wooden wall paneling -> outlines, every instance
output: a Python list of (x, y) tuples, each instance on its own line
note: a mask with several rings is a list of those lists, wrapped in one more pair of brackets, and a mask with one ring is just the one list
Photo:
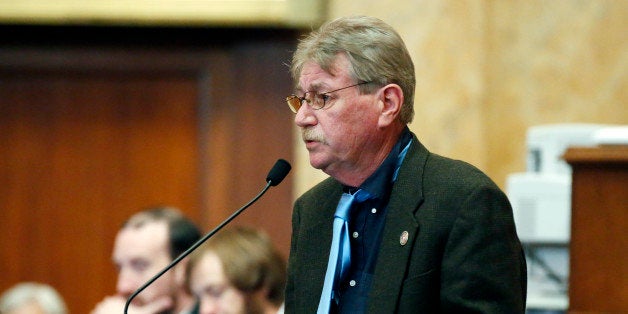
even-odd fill
[[(219, 42), (200, 47), (171, 47), (162, 43), (150, 49), (142, 45), (121, 48), (109, 42), (99, 46), (95, 35), (83, 41), (72, 38), (70, 47), (50, 45), (56, 40), (43, 36), (26, 47), (0, 46), (0, 217), (4, 231), (0, 236), (0, 267), (6, 270), (0, 283), (0, 291), (19, 281), (33, 280), (51, 283), (65, 297), (72, 313), (86, 313), (105, 295), (113, 293), (116, 276), (110, 257), (113, 239), (122, 220), (142, 207), (158, 203), (178, 205), (207, 231), (263, 188), (265, 175), (277, 158), (291, 159), (290, 139), (281, 140), (292, 128), (292, 115), (287, 110), (269, 114), (270, 106), (285, 109), (281, 100), (289, 90), (289, 78), (284, 64), (293, 38), (254, 35), (233, 37), (247, 45)], [(272, 188), (262, 200), (236, 223), (259, 226), (267, 230), (287, 255), (290, 229), (291, 181), (290, 175), (280, 186)], [(227, 36), (201, 36), (205, 38), (231, 38)], [(252, 82), (261, 78), (263, 87)], [(151, 39), (137, 37), (144, 44)], [(268, 99), (280, 99), (269, 106)], [(249, 62), (262, 55), (262, 61)], [(280, 215), (281, 219), (263, 219)]]
[[(230, 86), (223, 86), (236, 97), (226, 98), (217, 98), (210, 108), (220, 110), (220, 116), (226, 116), (222, 122), (211, 120), (211, 124), (223, 123), (226, 134), (217, 133), (210, 138), (229, 136), (225, 141), (230, 143), (220, 152), (214, 152), (212, 160), (231, 171), (226, 176), (229, 181), (224, 183), (231, 196), (221, 217), (211, 217), (210, 221), (215, 225), (253, 197), (263, 188), (268, 171), (278, 158), (282, 158), (291, 162), (291, 128), (294, 116), (287, 108), (284, 101), (286, 95), (290, 93), (291, 87), (288, 69), (285, 65), (289, 59), (291, 43), (256, 42), (237, 46), (234, 50), (234, 62), (239, 63), (230, 74)], [(235, 224), (259, 226), (267, 232), (287, 258), (290, 243), (291, 195), (292, 180), (290, 173), (285, 181), (269, 190), (266, 195), (234, 221)], [(208, 187), (209, 192), (218, 182), (214, 181)], [(211, 209), (216, 203), (210, 200), (209, 205)], [(238, 164), (229, 162), (233, 159), (239, 160)]]
[(200, 118), (200, 124), (201, 134), (200, 145), (203, 156), (200, 163), (204, 166), (202, 188), (203, 203), (205, 208), (203, 212), (203, 223), (207, 231), (212, 230), (240, 206), (234, 198), (234, 194), (238, 189), (233, 172), (238, 166), (238, 152), (242, 149), (236, 139), (234, 133), (239, 132), (235, 125), (238, 118), (238, 109), (233, 99), (237, 97), (234, 76), (234, 58), (229, 54), (216, 55), (216, 60), (211, 69), (206, 69), (204, 86), (207, 95)]
[[(0, 267), (6, 270), (0, 283), (0, 291), (19, 281), (32, 280), (48, 282), (59, 289), (74, 313), (86, 313), (105, 295), (113, 293), (116, 275), (110, 257), (113, 238), (122, 220), (142, 207), (158, 203), (172, 204), (180, 207), (207, 231), (214, 226), (213, 221), (220, 221), (251, 198), (264, 185), (267, 172), (278, 157), (290, 159), (290, 143), (274, 140), (291, 130), (291, 113), (282, 111), (282, 116), (270, 117), (261, 109), (238, 100), (257, 92), (256, 98), (282, 99), (289, 83), (282, 59), (289, 44), (261, 40), (234, 52), (230, 46), (199, 49), (123, 49), (107, 47), (68, 48), (50, 47), (0, 48), (0, 217), (6, 226), (0, 237)], [(260, 204), (268, 203), (289, 213), (291, 205), (291, 180), (289, 176), (283, 184), (270, 190)], [(272, 231), (274, 239), (289, 239), (290, 227), (269, 219), (248, 221), (244, 215), (239, 223), (253, 224)], [(241, 58), (257, 58), (256, 48), (271, 56), (279, 51), (280, 57), (251, 69)], [(275, 73), (270, 84), (261, 90), (253, 81), (263, 81), (268, 71)], [(235, 84), (239, 77), (255, 70), (255, 78), (242, 85)], [(274, 128), (259, 129), (264, 119)]]
[(0, 200), (15, 217), (1, 220), (14, 232), (2, 237), (2, 263), (19, 267), (5, 276), (7, 283), (28, 280), (48, 282), (59, 289), (74, 312), (87, 312), (104, 294), (114, 292), (115, 274), (110, 258), (113, 237), (123, 219), (140, 208), (154, 204), (171, 204), (191, 209), (197, 207), (195, 185), (196, 181), (195, 120), (195, 100), (172, 105), (167, 94), (194, 94), (194, 81), (165, 78), (155, 79), (141, 75), (121, 73), (68, 73), (62, 70), (56, 73), (23, 73), (3, 76), (1, 96), (17, 94), (2, 104), (3, 141), (3, 172), (10, 172), (4, 182)]
[[(294, 115), (287, 107), (285, 99), (293, 90), (288, 66), (295, 46), (290, 42), (282, 44), (273, 44), (257, 50), (255, 56), (251, 55), (252, 48), (246, 46), (240, 49), (249, 53), (248, 61), (253, 59), (256, 63), (246, 68), (257, 68), (263, 64), (274, 65), (262, 73), (248, 71), (248, 86), (255, 87), (258, 92), (257, 99), (259, 106), (255, 114), (247, 122), (264, 134), (270, 134), (262, 141), (257, 141), (256, 151), (269, 156), (269, 160), (264, 163), (254, 163), (266, 172), (276, 159), (283, 158), (292, 163), (293, 149), (292, 144), (294, 119)], [(252, 211), (252, 220), (265, 225), (267, 230), (285, 255), (288, 257), (291, 232), (291, 225), (292, 203), (279, 200), (292, 200), (293, 196), (292, 189), (294, 173), (291, 173), (280, 186), (275, 187), (273, 193), (282, 193), (282, 197), (278, 199), (265, 199), (260, 205), (258, 210)], [(284, 82), (281, 86), (276, 82)], [(257, 158), (254, 154), (252, 158)]]

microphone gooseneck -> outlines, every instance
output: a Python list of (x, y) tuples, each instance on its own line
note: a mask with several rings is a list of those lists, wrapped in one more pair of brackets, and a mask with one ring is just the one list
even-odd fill
[(237, 210), (221, 223), (181, 254), (166, 267), (149, 280), (139, 288), (127, 299), (124, 310), (124, 314), (128, 314), (128, 309), (133, 299), (150, 285), (191, 253), (240, 214), (242, 212), (260, 198), (272, 186), (278, 185), (287, 175), (291, 169), (291, 165), (286, 161), (282, 159), (279, 159), (270, 170), (266, 180), (267, 184), (256, 196), (243, 206)]

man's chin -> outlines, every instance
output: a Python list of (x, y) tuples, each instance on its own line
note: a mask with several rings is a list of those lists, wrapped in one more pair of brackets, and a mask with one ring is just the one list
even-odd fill
[(311, 157), (310, 158), (310, 164), (313, 168), (321, 170), (325, 171), (324, 170), (324, 163)]
[(323, 170), (327, 166), (328, 160), (328, 159), (325, 154), (319, 151), (317, 151), (309, 150), (309, 158), (310, 164), (313, 168)]
[[(142, 300), (137, 300), (137, 302), (132, 302), (132, 304), (133, 306), (142, 307), (147, 305), (147, 302)], [(174, 310), (173, 309), (169, 309), (156, 313), (159, 314), (175, 314)], [(132, 314), (131, 312), (128, 314)], [(149, 301), (148, 301), (149, 303), (151, 302)]]

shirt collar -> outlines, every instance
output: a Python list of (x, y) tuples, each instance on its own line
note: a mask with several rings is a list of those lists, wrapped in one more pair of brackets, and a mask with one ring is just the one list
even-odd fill
[[(399, 158), (403, 158), (404, 155), (400, 155), (411, 141), (412, 137), (411, 133), (408, 127), (405, 127), (396, 143), (383, 162), (371, 176), (367, 178), (359, 188), (368, 192), (372, 198), (376, 198), (383, 199), (387, 198), (394, 180), (393, 176), (400, 164)], [(355, 187), (343, 186), (343, 192), (353, 193), (359, 189)]]

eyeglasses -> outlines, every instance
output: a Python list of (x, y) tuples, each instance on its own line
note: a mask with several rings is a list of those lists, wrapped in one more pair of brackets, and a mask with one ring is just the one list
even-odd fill
[(362, 82), (341, 88), (323, 93), (319, 93), (314, 91), (305, 92), (304, 96), (300, 97), (293, 94), (287, 97), (286, 100), (287, 103), (293, 113), (297, 113), (305, 101), (312, 109), (317, 110), (324, 108), (326, 104), (327, 100), (329, 100), (331, 93), (353, 87), (370, 83), (371, 82)]

